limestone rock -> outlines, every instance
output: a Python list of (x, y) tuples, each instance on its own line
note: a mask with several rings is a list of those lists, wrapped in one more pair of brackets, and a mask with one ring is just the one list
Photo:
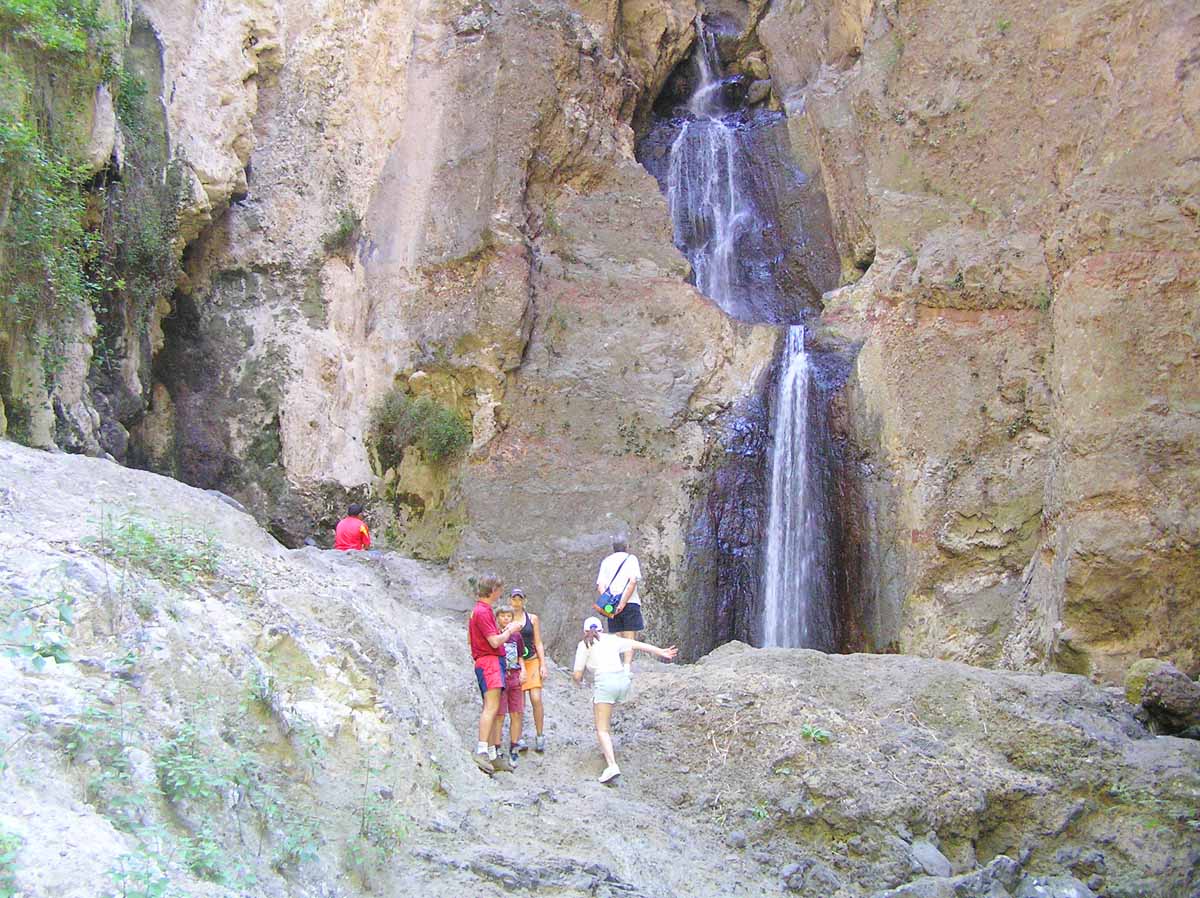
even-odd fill
[[(1082, 896), (1073, 877), (1098, 875), (1146, 894), (1188, 894), (1195, 885), (1194, 795), (1200, 787), (1200, 745), (1189, 740), (1148, 738), (1123, 700), (1077, 676), (990, 671), (931, 659), (724, 646), (702, 664), (637, 667), (638, 698), (619, 711), (617, 747), (625, 779), (639, 788), (608, 789), (593, 781), (601, 766), (587, 694), (570, 695), (566, 672), (552, 667), (546, 728), (554, 750), (524, 759), (517, 774), (536, 789), (481, 777), (470, 759), (479, 704), (462, 622), (467, 584), (441, 566), (373, 554), (285, 548), (227, 502), (173, 480), (88, 457), (40, 452), (0, 441), (0, 594), (25, 605), (66, 590), (76, 601), (67, 635), (73, 663), (36, 670), (16, 658), (0, 658), (0, 722), (11, 737), (3, 826), (24, 839), (14, 873), (19, 891), (85, 898), (141, 848), (122, 811), (131, 806), (167, 853), (163, 874), (179, 892), (202, 895), (212, 890), (181, 858), (202, 830), (208, 855), (233, 858), (255, 894), (417, 894), (444, 898), (518, 887), (574, 898), (603, 894), (730, 895), (781, 890), (778, 866), (729, 862), (729, 817), (747, 820), (740, 832), (762, 857), (799, 857), (785, 884), (824, 898), (869, 895), (1001, 898), (1015, 894), (1018, 850), (1031, 883)], [(970, 870), (976, 845), (1001, 855), (966, 875), (909, 880), (913, 821), (934, 821), (943, 856)], [(384, 860), (403, 850), (404, 863), (364, 863), (369, 885), (346, 872), (366, 816)], [(536, 816), (543, 835), (536, 864), (520, 846)], [(639, 820), (638, 836), (596, 824), (597, 817)], [(170, 770), (186, 771), (201, 794), (182, 794), (171, 786)], [(835, 732), (829, 743), (808, 741), (798, 731), (807, 722)], [(704, 813), (680, 813), (679, 794), (703, 795)], [(128, 778), (96, 778), (103, 757), (129, 771)], [(749, 814), (749, 808), (773, 809), (803, 793), (790, 813)], [(242, 839), (253, 822), (261, 848), (245, 853)], [(618, 855), (626, 859), (619, 872), (595, 860)], [(305, 858), (288, 853), (299, 839)]]
[(771, 88), (771, 82), (768, 80), (758, 80), (751, 82), (747, 90), (746, 99), (748, 104), (753, 105), (760, 103), (768, 98)]
[(1125, 674), (1124, 687), (1126, 700), (1133, 705), (1140, 705), (1142, 701), (1143, 691), (1149, 676), (1170, 663), (1160, 659), (1152, 658), (1142, 658), (1131, 664)]
[(788, 865), (782, 872), (784, 889), (803, 898), (822, 898), (836, 894), (843, 884), (835, 872), (822, 862), (811, 859), (805, 859), (798, 863)]
[(1095, 898), (1095, 893), (1083, 883), (1071, 876), (1052, 876), (1050, 877), (1025, 877), (1018, 885), (1014, 893), (1014, 898)]
[(937, 877), (949, 877), (953, 871), (949, 860), (944, 856), (932, 842), (925, 840), (915, 840), (910, 848), (915, 861), (927, 875)]
[[(828, 198), (846, 285), (826, 298), (825, 324), (834, 343), (860, 350), (848, 388), (843, 433), (860, 450), (861, 522), (851, 528), (874, 607), (873, 644), (1010, 667), (1057, 667), (1117, 682), (1131, 660), (1151, 653), (1191, 670), (1200, 651), (1195, 552), (1200, 522), (1177, 498), (1197, 492), (1195, 423), (1175, 400), (1200, 378), (1185, 335), (1195, 328), (1194, 222), (1184, 210), (1195, 189), (1189, 112), (1197, 103), (1194, 78), (1176, 86), (1200, 35), (1184, 1), (1162, 4), (1148, 17), (1097, 1), (1035, 25), (1020, 2), (957, 10), (844, 0), (773, 5), (758, 28), (801, 166), (816, 177)], [(1121, 47), (1119, 65), (1095, 80), (1093, 62), (1099, 47)]]
[(112, 96), (107, 86), (102, 84), (97, 87), (93, 103), (91, 131), (86, 152), (87, 162), (90, 171), (95, 173), (107, 166), (114, 155), (118, 138), (117, 121)]
[(1200, 685), (1172, 665), (1167, 664), (1159, 667), (1147, 674), (1141, 693), (1141, 704), (1154, 720), (1162, 724), (1168, 733), (1190, 730), (1193, 736), (1200, 735)]

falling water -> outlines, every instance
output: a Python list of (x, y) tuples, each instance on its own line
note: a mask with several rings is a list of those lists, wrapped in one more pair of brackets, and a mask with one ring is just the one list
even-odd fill
[(727, 81), (721, 77), (715, 37), (699, 24), (699, 45), (695, 57), (699, 80), (688, 104), (688, 115), (670, 149), (666, 191), (673, 224), (675, 243), (686, 251), (694, 270), (696, 287), (730, 315), (739, 318), (752, 317), (746, 305), (754, 300), (741, 287), (735, 251), (741, 239), (758, 219), (743, 178), (747, 168), (736, 119), (726, 120), (724, 94)]
[(770, 463), (771, 468), (764, 587), (762, 637), (764, 645), (810, 647), (828, 651), (833, 649), (833, 625), (824, 547), (820, 484), (811, 467), (816, 433), (810, 408), (812, 366), (805, 348), (805, 332), (802, 324), (789, 327), (779, 381), (774, 420), (774, 443)]
[(787, 248), (781, 241), (780, 218), (779, 179), (789, 177), (801, 184), (803, 176), (763, 153), (762, 126), (779, 121), (778, 114), (760, 110), (752, 113), (740, 102), (740, 79), (723, 77), (715, 36), (698, 22), (698, 40), (692, 63), (691, 91), (685, 108), (677, 106), (671, 124), (678, 129), (660, 178), (669, 203), (676, 243), (691, 261), (697, 288), (733, 317), (747, 321), (789, 324), (777, 395), (770, 466), (768, 512), (759, 623), (755, 637), (767, 645), (836, 649), (830, 551), (822, 458), (825, 448), (823, 417), (814, 407), (818, 393), (802, 325), (795, 324), (806, 299), (788, 275)]

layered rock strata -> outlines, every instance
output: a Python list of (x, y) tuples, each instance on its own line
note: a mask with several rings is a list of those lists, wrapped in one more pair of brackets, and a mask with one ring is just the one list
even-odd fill
[(1051, 14), (1034, 3), (912, 5), (855, 1), (774, 4), (757, 28), (802, 161), (827, 193), (846, 280), (861, 279), (826, 297), (825, 335), (831, 344), (858, 348), (843, 427), (855, 455), (862, 496), (859, 543), (876, 646), (1011, 667), (1048, 665), (1114, 680), (1135, 656), (1154, 651), (1193, 671), (1200, 656), (1196, 554), (1200, 523), (1189, 497), (1197, 492), (1200, 364), (1196, 341), (1197, 142), (1200, 22), (1190, 4), (1084, 3)]

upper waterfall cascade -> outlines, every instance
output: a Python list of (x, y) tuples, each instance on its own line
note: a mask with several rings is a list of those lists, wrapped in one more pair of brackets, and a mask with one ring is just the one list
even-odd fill
[(691, 261), (697, 288), (733, 317), (751, 321), (774, 321), (774, 286), (769, 270), (772, 253), (763, 251), (763, 235), (776, 226), (772, 216), (759, 208), (757, 198), (770, 191), (771, 173), (763, 171), (754, 158), (753, 131), (757, 126), (729, 103), (726, 95), (739, 79), (723, 77), (715, 36), (700, 24), (694, 57), (695, 85), (686, 108), (686, 116), (670, 148), (665, 188), (673, 224), (674, 240)]

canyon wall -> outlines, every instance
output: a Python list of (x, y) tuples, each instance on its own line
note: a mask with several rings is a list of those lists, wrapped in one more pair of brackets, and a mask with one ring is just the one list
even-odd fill
[[(86, 92), (89, 122), (82, 145), (106, 190), (131, 190), (139, 178), (179, 204), (158, 225), (156, 244), (183, 259), (155, 259), (154, 280), (134, 302), (124, 279), (62, 326), (60, 363), (49, 371), (42, 325), (3, 323), (7, 432), (35, 445), (106, 455), (233, 495), (288, 546), (323, 539), (347, 500), (365, 499), (381, 543), (449, 565), (459, 580), (492, 568), (529, 595), (563, 645), (588, 606), (594, 567), (619, 529), (643, 558), (651, 638), (676, 640), (699, 655), (716, 636), (747, 632), (711, 593), (725, 569), (734, 580), (755, 579), (746, 530), (762, 525), (727, 486), (757, 482), (741, 461), (761, 440), (744, 423), (763, 419), (775, 330), (732, 322), (687, 284), (688, 264), (673, 246), (665, 200), (633, 154), (656, 100), (694, 39), (695, 3), (230, 2), (109, 5), (123, 24), (119, 63), (146, 86), (137, 126), (115, 115), (101, 84)], [(760, 102), (785, 112), (794, 161), (809, 178), (808, 202), (827, 201), (842, 287), (827, 294), (814, 349), (849, 362), (846, 384), (832, 398), (842, 599), (854, 610), (854, 645), (1021, 668), (1050, 666), (1113, 679), (1133, 656), (1158, 653), (1193, 671), (1200, 663), (1197, 128), (1200, 121), (1200, 19), (1184, 0), (1151, 5), (1087, 0), (1047, 15), (1041, 5), (830, 0), (706, 4), (731, 70), (752, 79)], [(447, 459), (415, 444), (384, 451), (377, 409), (422, 399), (469, 425), (470, 447)]]
[(1191, 3), (1082, 2), (1052, 12), (1037, 4), (775, 2), (758, 27), (801, 161), (822, 178), (849, 286), (827, 295), (822, 341), (858, 352), (839, 421), (855, 456), (863, 501), (856, 526), (874, 644), (982, 664), (1055, 667), (1113, 679), (1134, 656), (1158, 652), (1193, 670), (1200, 662), (1200, 520), (1192, 497), (1200, 484), (1197, 210), (1200, 17)]
[[(654, 181), (634, 159), (632, 120), (688, 49), (697, 8), (688, 5), (594, 10), (557, 4), (382, 4), (365, 17), (354, 3), (318, 9), (246, 4), (212, 33), (202, 28), (206, 8), (149, 3), (147, 14), (164, 43), (176, 100), (166, 106), (175, 131), (201, 144), (180, 151), (209, 161), (194, 193), (228, 209), (198, 230), (185, 256), (186, 280), (165, 327), (151, 408), (133, 438), (148, 467), (236, 496), (289, 545), (326, 536), (348, 499), (365, 497), (378, 541), (425, 558), (449, 562), (462, 580), (492, 569), (526, 590), (554, 645), (566, 642), (589, 607), (595, 569), (614, 533), (627, 531), (648, 575), (651, 634), (675, 639), (687, 632), (688, 605), (681, 588), (690, 505), (729, 408), (758, 391), (775, 348), (775, 332), (732, 323), (685, 282), (687, 263), (672, 245), (667, 211)], [(414, 446), (384, 453), (373, 428), (373, 408), (397, 393), (407, 401), (426, 398), (470, 423), (471, 446), (460, 458), (438, 459)], [(184, 84), (211, 59), (219, 59), (204, 90)], [(221, 122), (211, 120), (212, 90), (224, 103)]]

